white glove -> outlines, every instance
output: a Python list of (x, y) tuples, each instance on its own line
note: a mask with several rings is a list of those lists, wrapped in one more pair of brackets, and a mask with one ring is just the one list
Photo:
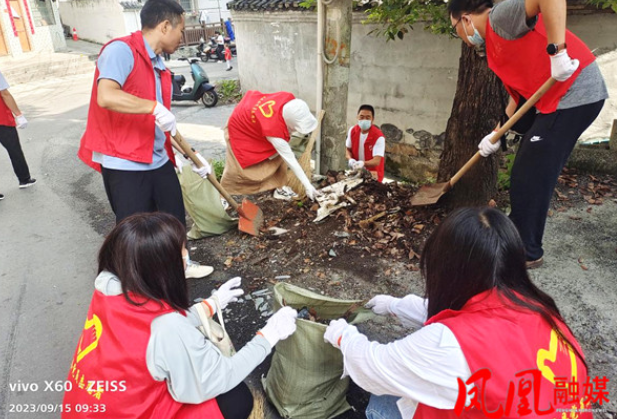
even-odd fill
[(356, 162), (357, 164), (357, 160), (356, 160), (352, 158), (351, 157), (348, 161), (348, 166), (350, 170), (354, 170), (354, 166)]
[(307, 197), (312, 201), (315, 201), (316, 197), (321, 196), (324, 194), (313, 186), (311, 185), (305, 185), (305, 189)]
[(365, 166), (365, 162), (363, 161), (356, 161), (351, 169), (357, 171), (363, 169)]
[(200, 176), (205, 179), (211, 172), (212, 174), (212, 168), (208, 161), (202, 156), (198, 153), (196, 153), (196, 155), (202, 164), (202, 167), (200, 168), (197, 167), (194, 162), (191, 161), (192, 166), (192, 170)]
[(479, 144), (478, 148), (482, 157), (487, 157), (492, 154), (496, 153), (500, 148), (500, 141), (497, 141), (494, 145), (491, 141), (496, 132), (495, 130), (489, 134), (485, 136)]
[(243, 290), (238, 288), (241, 286), (241, 277), (236, 277), (229, 280), (222, 285), (216, 290), (211, 294), (218, 298), (221, 309), (224, 309), (229, 303), (238, 301), (238, 297), (244, 294)]
[(28, 122), (24, 115), (22, 114), (15, 117), (16, 127), (20, 129), (26, 128), (28, 123)]
[(170, 132), (172, 136), (176, 134), (176, 118), (164, 105), (157, 101), (157, 104), (154, 108), (152, 114), (154, 115), (156, 124), (162, 131), (166, 132)]
[(175, 160), (176, 170), (178, 173), (182, 173), (182, 169), (184, 161), (181, 158), (178, 154), (174, 154)]
[(571, 59), (567, 53), (567, 50), (564, 50), (554, 55), (550, 56), (551, 62), (551, 76), (556, 80), (560, 82), (566, 81), (579, 67), (579, 59)]
[(386, 295), (377, 295), (370, 300), (365, 306), (367, 308), (372, 309), (373, 312), (378, 315), (389, 315), (394, 313), (394, 307), (401, 299), (392, 296)]
[(288, 306), (282, 308), (272, 315), (260, 332), (273, 348), (281, 339), (282, 341), (294, 333), (296, 329), (296, 325), (297, 311), (290, 307)]
[(326, 330), (324, 334), (324, 341), (330, 343), (335, 347), (340, 349), (343, 337), (352, 334), (357, 334), (358, 332), (356, 327), (348, 324), (346, 320), (342, 319), (332, 320)]

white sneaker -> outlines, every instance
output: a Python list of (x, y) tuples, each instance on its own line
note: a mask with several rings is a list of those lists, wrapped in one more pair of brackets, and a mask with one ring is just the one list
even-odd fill
[(289, 186), (284, 186), (281, 188), (277, 188), (274, 192), (273, 197), (277, 199), (288, 201), (290, 201), (298, 196)]
[(185, 275), (186, 279), (197, 279), (206, 277), (210, 275), (214, 271), (213, 267), (205, 265), (201, 265), (198, 263), (190, 260), (185, 271)]

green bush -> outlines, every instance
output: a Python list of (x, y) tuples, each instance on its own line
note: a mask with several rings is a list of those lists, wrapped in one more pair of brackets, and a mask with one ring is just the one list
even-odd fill
[(509, 190), (510, 186), (510, 181), (512, 169), (516, 154), (509, 154), (504, 157), (505, 162), (503, 168), (499, 170), (498, 175), (498, 186), (499, 190)]
[(215, 177), (216, 175), (217, 180), (221, 180), (225, 165), (225, 160), (223, 159), (215, 159), (211, 161), (211, 165), (214, 171)]

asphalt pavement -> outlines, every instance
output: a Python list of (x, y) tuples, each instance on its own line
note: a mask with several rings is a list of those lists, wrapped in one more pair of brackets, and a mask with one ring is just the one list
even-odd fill
[[(13, 173), (7, 153), (0, 149), (0, 192), (6, 196), (0, 204), (0, 418), (57, 418), (59, 413), (25, 413), (26, 405), (42, 409), (57, 409), (62, 400), (62, 394), (46, 386), (66, 380), (69, 368), (85, 319), (93, 290), (97, 253), (105, 234), (114, 225), (114, 218), (107, 201), (100, 175), (80, 162), (76, 156), (80, 138), (85, 128), (93, 74), (84, 75), (13, 86), (10, 90), (29, 122), (28, 128), (19, 131), (21, 142), (33, 176), (38, 181), (33, 187), (21, 190)], [(178, 127), (188, 141), (206, 157), (223, 157), (225, 148), (222, 130), (234, 106), (218, 106), (207, 110), (201, 103), (181, 103), (172, 108), (179, 121)]]

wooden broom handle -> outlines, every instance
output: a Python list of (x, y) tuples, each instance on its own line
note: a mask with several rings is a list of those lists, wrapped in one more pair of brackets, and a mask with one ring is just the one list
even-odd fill
[[(551, 77), (522, 105), (520, 109), (515, 112), (493, 136), (490, 141), (494, 144), (526, 113), (530, 110), (545, 93), (556, 83), (555, 79)], [(449, 181), (451, 187), (473, 166), (482, 158), (478, 150), (472, 157)]]
[[(178, 130), (173, 137), (176, 142), (181, 148), (185, 155), (187, 155), (198, 168), (201, 168), (203, 165), (192, 149), (182, 136)], [(236, 210), (241, 215), (239, 211), (239, 205), (224, 188), (220, 184), (216, 178), (213, 172), (208, 174), (208, 179), (222, 196), (225, 198), (235, 211)]]

